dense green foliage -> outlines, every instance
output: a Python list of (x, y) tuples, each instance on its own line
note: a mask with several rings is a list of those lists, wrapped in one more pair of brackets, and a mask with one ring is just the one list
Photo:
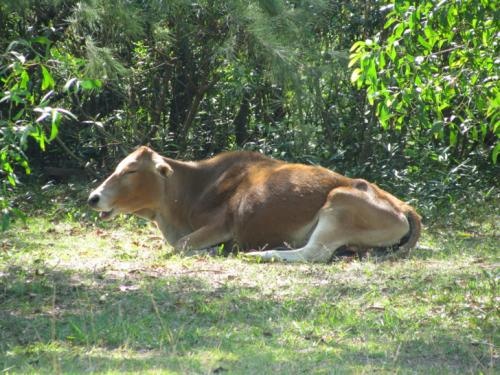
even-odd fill
[(322, 164), (348, 174), (366, 177), (418, 204), (426, 215), (455, 200), (456, 192), (486, 190), (499, 169), (495, 164), (498, 153), (498, 28), (493, 19), (498, 6), (492, 1), (435, 2), (335, 1), (320, 0), (288, 1), (198, 0), (145, 1), (103, 0), (10, 0), (0, 3), (0, 176), (1, 182), (0, 209), (15, 209), (7, 196), (23, 171), (49, 177), (48, 167), (84, 168), (92, 175), (96, 169), (109, 170), (117, 160), (139, 144), (149, 144), (166, 155), (186, 158), (205, 157), (223, 150), (244, 148), (261, 151), (281, 158)]
[[(382, 30), (372, 39), (355, 43), (352, 48), (351, 66), (359, 61), (360, 67), (353, 71), (352, 79), (360, 87), (366, 86), (369, 103), (377, 106), (377, 115), (382, 126), (409, 127), (409, 131), (429, 133), (437, 139), (447, 140), (457, 156), (463, 157), (475, 149), (480, 144), (491, 150), (492, 159), (495, 164), (500, 150), (500, 88), (498, 84), (499, 63), (498, 58), (498, 25), (493, 22), (498, 8), (496, 2), (468, 0), (459, 2), (445, 1), (422, 1), (413, 6), (410, 1), (396, 2), (388, 16), (383, 32), (390, 30), (388, 37), (382, 37)], [(420, 136), (421, 141), (429, 138)]]

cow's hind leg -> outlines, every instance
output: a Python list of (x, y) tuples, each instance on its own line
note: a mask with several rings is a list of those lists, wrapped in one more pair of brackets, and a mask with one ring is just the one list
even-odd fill
[[(272, 250), (251, 252), (246, 254), (247, 256), (260, 258), (262, 260), (267, 261), (278, 260), (292, 262), (327, 262), (332, 256), (336, 249), (344, 244), (338, 232), (335, 227), (335, 221), (332, 222), (332, 216), (322, 209), (319, 215), (319, 219), (316, 227), (306, 245), (302, 248), (290, 250)], [(324, 238), (328, 234), (338, 234), (336, 241), (325, 241)]]
[(386, 246), (398, 243), (400, 239), (408, 233), (409, 229), (408, 221), (403, 213), (396, 209), (386, 200), (377, 196), (369, 186), (363, 185), (361, 189), (346, 187), (340, 187), (331, 191), (325, 204), (318, 213), (319, 217), (317, 225), (305, 246), (299, 249), (282, 251), (276, 250), (260, 251), (247, 254), (265, 260), (280, 260), (294, 262), (298, 261), (311, 262), (327, 262), (341, 245), (355, 245), (363, 247)]

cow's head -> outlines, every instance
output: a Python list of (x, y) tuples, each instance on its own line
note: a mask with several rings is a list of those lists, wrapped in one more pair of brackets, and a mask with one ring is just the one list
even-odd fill
[(88, 201), (89, 205), (94, 209), (100, 212), (100, 218), (108, 221), (120, 213), (132, 213), (147, 209), (155, 209), (158, 205), (160, 198), (163, 193), (163, 187), (166, 180), (173, 172), (171, 166), (166, 162), (164, 158), (149, 148), (142, 146), (128, 156), (119, 163), (114, 172), (97, 188), (90, 195)]

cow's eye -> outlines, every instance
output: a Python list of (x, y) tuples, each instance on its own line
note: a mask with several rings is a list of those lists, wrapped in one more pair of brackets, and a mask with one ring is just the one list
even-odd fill
[(132, 174), (138, 172), (135, 170), (129, 170), (124, 173), (126, 174)]

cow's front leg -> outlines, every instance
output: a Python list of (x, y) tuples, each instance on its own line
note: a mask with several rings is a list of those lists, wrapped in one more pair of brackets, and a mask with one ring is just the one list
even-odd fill
[(181, 238), (174, 244), (174, 248), (178, 251), (197, 250), (208, 248), (231, 239), (231, 234), (225, 227), (225, 226), (215, 223), (204, 226), (189, 234)]

